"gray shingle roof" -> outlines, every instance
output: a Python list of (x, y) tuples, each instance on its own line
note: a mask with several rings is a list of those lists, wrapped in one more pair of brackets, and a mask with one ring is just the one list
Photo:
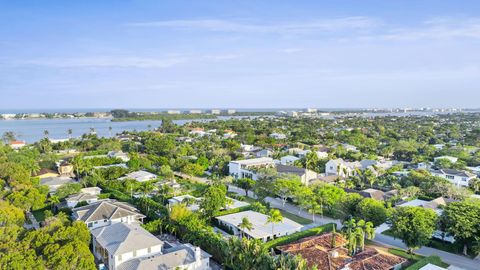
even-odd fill
[(72, 210), (77, 216), (80, 221), (89, 222), (106, 219), (115, 219), (134, 215), (138, 218), (146, 217), (135, 208), (125, 203), (109, 200), (105, 200), (107, 201), (102, 201), (88, 205), (76, 208)]
[[(186, 266), (195, 262), (195, 248), (189, 244), (185, 245), (181, 245), (177, 247), (166, 250), (164, 254), (158, 254), (153, 256), (136, 258), (123, 263), (118, 266), (117, 270), (151, 270), (149, 269), (161, 270), (174, 269), (178, 267)], [(212, 257), (207, 253), (203, 251), (201, 253), (201, 258), (207, 258)]]
[(107, 250), (110, 255), (115, 255), (122, 254), (159, 245), (163, 245), (163, 242), (154, 236), (137, 224), (116, 223), (111, 225), (93, 229), (91, 232), (99, 244)]

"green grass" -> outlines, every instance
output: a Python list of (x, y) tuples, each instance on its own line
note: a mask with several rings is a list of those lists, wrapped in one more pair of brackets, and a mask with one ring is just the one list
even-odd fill
[(257, 200), (249, 197), (243, 197), (244, 201), (250, 203), (251, 204), (257, 202)]
[(311, 224), (312, 222), (312, 220), (298, 216), (280, 209), (278, 209), (281, 213), (283, 217), (287, 218), (296, 222), (303, 225)]
[(32, 211), (32, 213), (35, 218), (39, 223), (45, 220), (45, 213), (43, 213), (47, 210), (51, 210), (51, 207), (49, 206), (45, 207), (44, 208)]
[(443, 262), (440, 257), (434, 255), (432, 256), (426, 257), (420, 260), (406, 268), (404, 269), (407, 270), (418, 270), (426, 265), (430, 263), (431, 264), (436, 265), (440, 267), (447, 268), (449, 265)]
[(326, 232), (330, 232), (336, 224), (332, 223), (330, 223), (317, 227), (304, 231), (299, 232), (289, 235), (281, 237), (265, 243), (265, 247), (269, 250), (272, 248), (282, 245), (285, 245), (294, 242), (303, 238), (311, 236), (320, 234)]
[(388, 248), (389, 253), (390, 253), (397, 256), (402, 257), (409, 260), (409, 261), (416, 262), (417, 262), (425, 258), (426, 257), (413, 253), (414, 254), (410, 254), (406, 251), (401, 249), (394, 248), (390, 248), (389, 250)]

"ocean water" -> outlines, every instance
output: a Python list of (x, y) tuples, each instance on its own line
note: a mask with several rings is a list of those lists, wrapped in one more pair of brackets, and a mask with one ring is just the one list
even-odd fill
[[(72, 137), (77, 137), (90, 132), (92, 127), (99, 136), (106, 137), (113, 136), (124, 131), (141, 131), (148, 130), (150, 125), (150, 129), (156, 128), (160, 126), (163, 121), (138, 121), (116, 122), (111, 122), (110, 119), (90, 118), (75, 118), (73, 119), (46, 119), (6, 120), (0, 120), (0, 136), (7, 131), (11, 131), (15, 132), (17, 139), (26, 141), (28, 143), (32, 143), (44, 138), (44, 131), (48, 130), (50, 139), (63, 139), (68, 138), (68, 129), (72, 129)], [(193, 120), (174, 120), (173, 122), (180, 125), (194, 121), (211, 121), (216, 119), (195, 119)], [(218, 117), (218, 119), (226, 119), (232, 117)], [(111, 132), (108, 127), (112, 128)]]

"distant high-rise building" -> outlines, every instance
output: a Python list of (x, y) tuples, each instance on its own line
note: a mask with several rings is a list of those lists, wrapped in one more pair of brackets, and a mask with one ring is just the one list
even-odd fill
[(202, 110), (189, 110), (189, 113), (192, 114), (201, 114), (202, 112)]
[(309, 113), (316, 113), (317, 111), (317, 109), (313, 108), (308, 108), (305, 110)]
[(235, 114), (236, 112), (236, 110), (234, 109), (228, 109), (227, 112), (227, 114)]
[(170, 114), (179, 114), (182, 113), (178, 110), (168, 110), (167, 113)]
[(213, 114), (217, 115), (221, 113), (222, 112), (218, 109), (214, 109), (210, 110), (210, 113)]

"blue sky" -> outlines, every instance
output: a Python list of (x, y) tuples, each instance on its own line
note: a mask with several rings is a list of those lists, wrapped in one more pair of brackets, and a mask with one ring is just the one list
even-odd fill
[(97, 108), (101, 107), (146, 108), (228, 107), (243, 108), (317, 107), (326, 108), (353, 107), (479, 107), (480, 91), (480, 3), (476, 1), (403, 0), (393, 1), (341, 1), (251, 1), (247, 0), (201, 1), (106, 1), (14, 1), (0, 0), (0, 108)]

